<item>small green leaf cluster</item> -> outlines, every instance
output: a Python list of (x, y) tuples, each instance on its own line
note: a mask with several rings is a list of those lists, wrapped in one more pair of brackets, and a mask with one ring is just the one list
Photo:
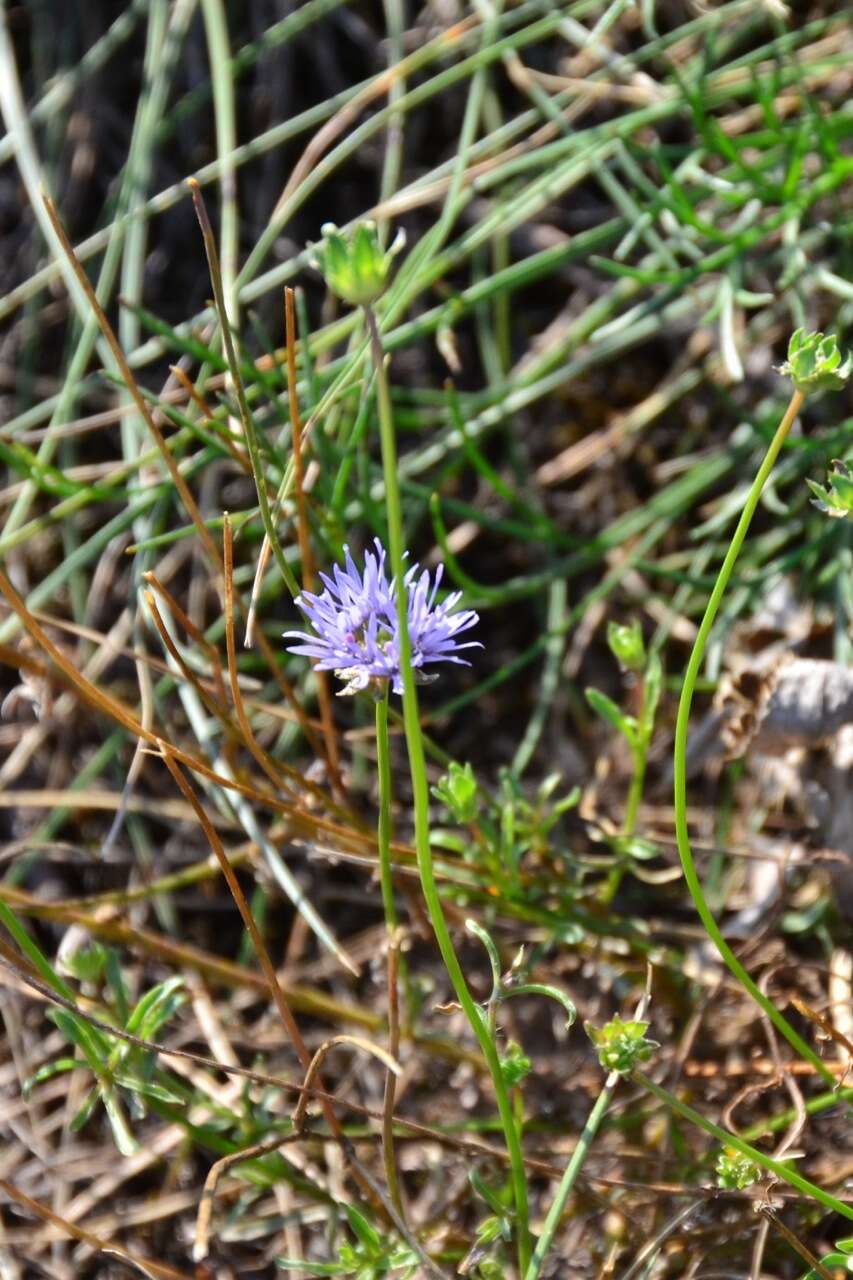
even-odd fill
[(624, 1021), (617, 1016), (600, 1029), (587, 1023), (585, 1028), (598, 1053), (600, 1063), (605, 1070), (627, 1075), (640, 1064), (648, 1060), (659, 1045), (644, 1035), (650, 1023), (639, 1020)]
[(442, 776), (437, 785), (431, 788), (433, 796), (443, 804), (457, 823), (466, 824), (476, 821), (479, 811), (478, 785), (471, 766), (469, 762), (463, 766), (454, 761), (450, 764), (448, 773)]
[(808, 332), (799, 327), (790, 338), (787, 361), (779, 368), (779, 372), (791, 379), (796, 389), (805, 394), (828, 390), (839, 390), (844, 387), (853, 371), (853, 356), (849, 353), (843, 359), (836, 335), (825, 335), (821, 332)]
[[(658, 654), (653, 652), (645, 664), (643, 707), (639, 718), (624, 712), (609, 696), (594, 688), (587, 688), (585, 692), (587, 701), (593, 710), (608, 724), (625, 738), (633, 754), (645, 756), (652, 733), (662, 685), (662, 669)], [(635, 667), (618, 654), (611, 641), (611, 649), (624, 665), (631, 665), (634, 670), (643, 669), (644, 653), (640, 636), (640, 667)], [(623, 640), (623, 652), (626, 646), (631, 658), (636, 659), (637, 651), (634, 640), (626, 644)], [(607, 637), (610, 643), (610, 631)], [(629, 630), (623, 627), (621, 631)]]
[(853, 511), (853, 477), (847, 465), (842, 460), (833, 460), (827, 477), (828, 487), (826, 488), (807, 478), (806, 482), (814, 496), (811, 500), (814, 505), (825, 514), (834, 518), (844, 518)]
[[(433, 825), (430, 834), (431, 846), (452, 852), (473, 869), (479, 883), (496, 899), (531, 904), (552, 890), (553, 877), (536, 875), (542, 865), (550, 874), (556, 861), (560, 869), (559, 889), (565, 905), (578, 893), (582, 874), (568, 847), (568, 835), (561, 839), (556, 832), (565, 815), (579, 804), (580, 787), (564, 789), (560, 773), (551, 773), (531, 792), (511, 768), (500, 769), (497, 792), (490, 792), (480, 783), (470, 765), (450, 764), (447, 772), (431, 790), (451, 818), (447, 826)], [(560, 917), (559, 939), (570, 943), (579, 941), (584, 933), (567, 911)], [(464, 886), (456, 890), (456, 900), (464, 907), (470, 902)]]
[(317, 250), (317, 264), (325, 278), (328, 288), (342, 300), (354, 306), (368, 306), (375, 302), (384, 292), (390, 276), (392, 260), (403, 244), (403, 237), (398, 237), (388, 250), (383, 248), (375, 224), (370, 221), (360, 222), (350, 233), (340, 231), (333, 223), (327, 223), (321, 228), (323, 239)]
[[(62, 1057), (47, 1064), (25, 1082), (25, 1096), (48, 1078), (88, 1065), (97, 1082), (87, 1094), (71, 1125), (73, 1131), (79, 1131), (89, 1120), (99, 1101), (103, 1105), (117, 1147), (122, 1155), (131, 1155), (139, 1149), (129, 1125), (125, 1105), (127, 1099), (133, 1119), (141, 1119), (146, 1115), (145, 1099), (167, 1105), (181, 1105), (185, 1098), (170, 1086), (170, 1077), (157, 1066), (156, 1055), (142, 1047), (111, 1037), (82, 1016), (64, 1008), (53, 1008), (47, 1014), (80, 1056)], [(118, 1021), (125, 1031), (141, 1040), (157, 1041), (161, 1030), (185, 1001), (182, 978), (173, 977), (151, 988), (131, 1009), (115, 951), (95, 944), (78, 950), (63, 959), (64, 968), (89, 983), (105, 975), (113, 996)]]
[(511, 1240), (511, 1227), (507, 1217), (494, 1215), (485, 1219), (477, 1226), (475, 1242), (465, 1261), (466, 1269), (464, 1273), (476, 1276), (478, 1280), (504, 1280), (507, 1270), (501, 1245)]
[(623, 829), (619, 835), (602, 832), (602, 837), (610, 846), (615, 858), (606, 882), (601, 891), (601, 900), (606, 903), (611, 901), (618, 890), (623, 874), (635, 862), (655, 857), (658, 851), (652, 843), (634, 835), (634, 830), (642, 797), (648, 757), (663, 683), (663, 670), (659, 654), (656, 649), (647, 654), (639, 621), (635, 620), (628, 624), (609, 623), (607, 633), (608, 645), (622, 667), (634, 672), (639, 678), (640, 707), (637, 716), (626, 712), (609, 696), (594, 687), (585, 689), (587, 702), (600, 718), (624, 738), (632, 755), (633, 775), (627, 801)]
[(492, 1211), (477, 1227), (473, 1246), (457, 1270), (457, 1274), (474, 1276), (479, 1280), (503, 1280), (507, 1273), (503, 1246), (512, 1240), (511, 1191), (508, 1183), (500, 1187), (490, 1187), (482, 1178), (475, 1168), (469, 1172), (469, 1179), (474, 1190), (485, 1202)]
[(499, 849), (501, 863), (514, 874), (526, 854), (546, 854), (549, 850), (551, 833), (564, 814), (577, 806), (581, 791), (576, 787), (564, 795), (557, 794), (562, 779), (559, 773), (551, 773), (540, 784), (532, 800), (525, 795), (519, 780), (509, 769), (501, 772), (500, 793), (500, 820)]
[(722, 1188), (730, 1190), (743, 1190), (755, 1183), (760, 1178), (760, 1170), (752, 1160), (741, 1152), (731, 1148), (727, 1148), (720, 1152), (717, 1158), (715, 1167), (717, 1176), (717, 1184)]
[(532, 1070), (532, 1061), (523, 1051), (520, 1045), (513, 1041), (508, 1041), (507, 1052), (500, 1058), (501, 1070), (507, 1088), (513, 1088), (520, 1084)]
[(379, 1280), (394, 1273), (398, 1274), (400, 1280), (411, 1280), (417, 1273), (420, 1263), (417, 1255), (411, 1248), (376, 1230), (363, 1214), (352, 1206), (345, 1204), (344, 1209), (356, 1242), (344, 1241), (340, 1246), (337, 1261), (326, 1263), (280, 1257), (276, 1259), (278, 1266), (284, 1270), (298, 1270), (314, 1276), (347, 1276), (362, 1280)]

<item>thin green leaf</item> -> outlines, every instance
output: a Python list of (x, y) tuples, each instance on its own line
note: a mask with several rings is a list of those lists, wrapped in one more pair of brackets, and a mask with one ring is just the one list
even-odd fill
[(632, 748), (636, 747), (638, 726), (635, 718), (623, 712), (614, 701), (602, 692), (593, 688), (586, 688), (585, 693), (586, 699), (593, 710), (607, 723), (625, 737)]

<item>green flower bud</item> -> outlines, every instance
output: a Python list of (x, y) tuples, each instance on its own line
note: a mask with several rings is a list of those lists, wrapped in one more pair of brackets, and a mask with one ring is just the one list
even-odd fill
[(60, 944), (56, 959), (56, 967), (60, 973), (70, 976), (82, 982), (95, 983), (100, 981), (106, 968), (109, 957), (108, 949), (92, 938), (88, 930), (82, 926), (75, 924), (65, 931)]
[(448, 771), (431, 790), (433, 795), (444, 804), (455, 820), (460, 823), (469, 823), (475, 820), (479, 811), (478, 786), (470, 762), (462, 766), (452, 761)]
[(827, 476), (829, 487), (825, 488), (810, 479), (805, 479), (814, 496), (811, 500), (816, 507), (830, 517), (843, 518), (853, 511), (853, 476), (845, 463), (835, 459)]
[(642, 631), (639, 621), (635, 619), (628, 626), (611, 621), (607, 625), (607, 643), (615, 658), (625, 667), (634, 671), (641, 671), (645, 664), (645, 650)]
[(648, 1060), (659, 1045), (644, 1036), (649, 1024), (645, 1021), (625, 1021), (616, 1017), (599, 1029), (586, 1022), (585, 1029), (598, 1052), (599, 1060), (604, 1070), (628, 1074), (639, 1064)]
[[(89, 941), (76, 948), (72, 948), (59, 955), (57, 966), (61, 972), (69, 975), (81, 982), (92, 983), (99, 982), (103, 975), (108, 959), (107, 949), (95, 941)], [(72, 936), (69, 931), (65, 938)]]
[(403, 246), (404, 236), (401, 231), (388, 250), (382, 248), (374, 222), (366, 221), (358, 224), (351, 233), (343, 233), (331, 222), (322, 227), (323, 242), (317, 248), (317, 265), (324, 275), (327, 285), (338, 297), (354, 306), (365, 306), (373, 303), (381, 296), (387, 286), (393, 257)]
[(722, 1188), (732, 1190), (743, 1190), (756, 1182), (760, 1176), (760, 1170), (750, 1158), (733, 1148), (725, 1148), (718, 1156), (716, 1161), (717, 1185)]
[(844, 387), (853, 369), (853, 358), (850, 354), (843, 360), (836, 336), (815, 332), (808, 333), (800, 327), (790, 338), (787, 361), (779, 368), (779, 372), (791, 378), (797, 390), (803, 393), (812, 393), (825, 390), (838, 390)]
[(506, 1274), (506, 1269), (504, 1264), (493, 1259), (485, 1258), (479, 1262), (477, 1270), (478, 1280), (503, 1280)]
[(524, 1054), (521, 1048), (516, 1042), (510, 1041), (507, 1047), (507, 1053), (501, 1057), (500, 1063), (502, 1075), (507, 1088), (512, 1088), (518, 1085), (530, 1072), (532, 1068), (531, 1058)]

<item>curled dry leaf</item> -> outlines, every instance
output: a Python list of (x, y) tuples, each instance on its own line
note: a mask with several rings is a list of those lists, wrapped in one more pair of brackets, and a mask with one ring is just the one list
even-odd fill
[(745, 667), (721, 683), (717, 704), (725, 716), (721, 736), (729, 758), (740, 758), (751, 748), (767, 755), (779, 755), (796, 746), (810, 747), (830, 741), (844, 725), (853, 723), (853, 670), (831, 661), (786, 656), (763, 666)]

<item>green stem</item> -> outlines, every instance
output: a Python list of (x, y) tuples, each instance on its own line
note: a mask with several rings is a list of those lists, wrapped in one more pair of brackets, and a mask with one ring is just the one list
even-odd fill
[(757, 473), (707, 605), (684, 676), (675, 732), (674, 751), (674, 802), (676, 839), (685, 879), (703, 925), (732, 974), (750, 994), (773, 1024), (800, 1056), (807, 1061), (830, 1083), (835, 1084), (835, 1078), (819, 1057), (755, 983), (725, 940), (708, 905), (697, 871), (690, 843), (687, 818), (686, 758), (688, 730), (693, 696), (708, 637), (765, 484), (805, 397), (800, 391), (795, 391)]
[(632, 1078), (637, 1084), (651, 1093), (672, 1110), (713, 1137), (725, 1147), (733, 1148), (758, 1165), (801, 1192), (849, 1220), (853, 1220), (853, 1208), (798, 1174), (794, 1168), (763, 1153), (739, 1137), (724, 1130), (683, 1102), (640, 1072), (634, 1071)]
[(634, 755), (633, 766), (633, 774), (630, 786), (623, 826), (623, 835), (627, 837), (633, 835), (644, 788), (646, 770), (648, 743), (643, 743)]
[[(397, 991), (398, 967), (392, 949), (398, 947), (397, 922), (392, 873), (391, 852), (392, 819), (391, 812), (392, 797), (388, 721), (388, 693), (387, 685), (383, 695), (376, 703), (376, 720), (377, 768), (379, 788), (379, 811), (377, 831), (381, 893), (386, 926), (389, 955), (388, 973), (389, 981), (389, 1050), (394, 1058), (398, 1056), (399, 1039), (398, 995)], [(383, 1101), (382, 1148), (386, 1179), (391, 1200), (400, 1218), (404, 1217), (393, 1139), (393, 1121), (396, 1092), (396, 1075), (391, 1071), (386, 1071)]]
[(549, 1250), (577, 1176), (583, 1165), (619, 1079), (619, 1072), (610, 1072), (589, 1116), (564, 1173), (535, 1248), (530, 1264), (524, 1276), (524, 1280), (537, 1280), (543, 1263)]
[(527, 1183), (522, 1150), (497, 1050), (483, 1018), (469, 990), (453, 946), (436, 883), (432, 861), (429, 824), (429, 796), (424, 749), (408, 627), (407, 595), (404, 582), (405, 569), (403, 525), (393, 412), (381, 338), (373, 309), (363, 308), (376, 372), (379, 418), (391, 566), (398, 588), (397, 599), (404, 722), (413, 793), (417, 863), (424, 897), (439, 949), (457, 998), (475, 1034), (491, 1074), (509, 1158), (517, 1224), (517, 1243), (520, 1275), (526, 1272), (530, 1256)]
[[(647, 725), (645, 711), (647, 695), (646, 680), (644, 675), (642, 694), (643, 703), (638, 718), (638, 730), (639, 740), (632, 749), (632, 776), (626, 806), (621, 835), (626, 838), (633, 836), (644, 789), (649, 745), (652, 725)], [(626, 864), (620, 861), (610, 872), (601, 892), (600, 899), (603, 905), (608, 906), (614, 899), (619, 889), (626, 870)]]

